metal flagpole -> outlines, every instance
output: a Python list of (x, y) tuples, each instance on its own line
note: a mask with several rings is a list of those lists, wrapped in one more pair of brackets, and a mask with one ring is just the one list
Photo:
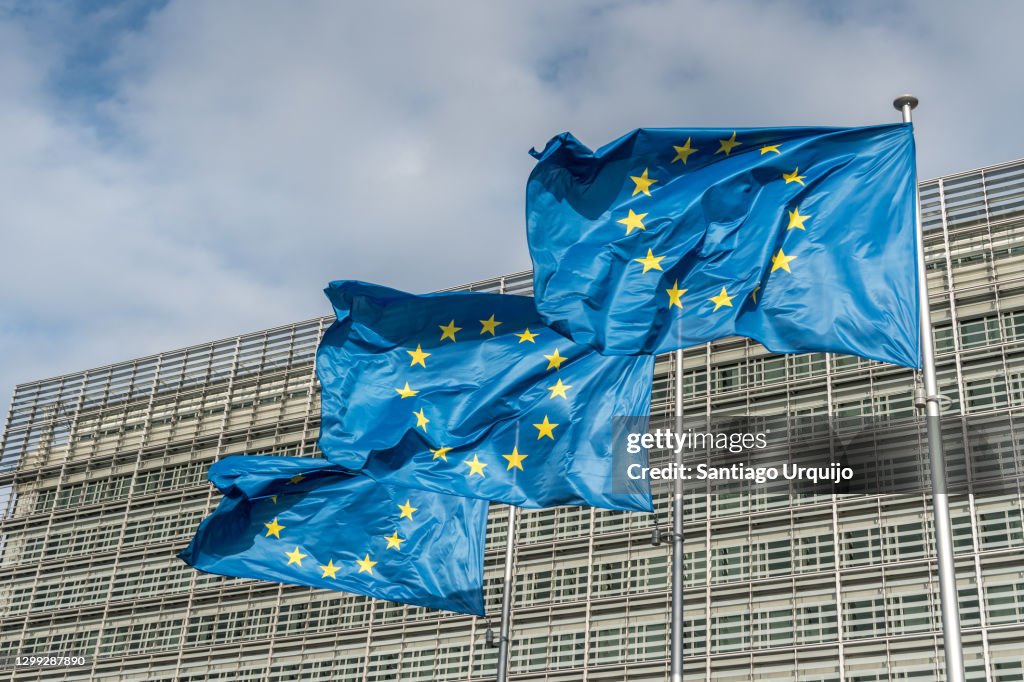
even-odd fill
[[(671, 682), (683, 682), (683, 599), (684, 577), (683, 534), (683, 481), (681, 477), (682, 467), (682, 447), (675, 458), (679, 468), (673, 482), (673, 556), (671, 632)], [(683, 432), (683, 350), (675, 350), (675, 429), (678, 435)]]
[(497, 682), (503, 682), (507, 681), (508, 669), (513, 585), (514, 575), (514, 547), (519, 509), (515, 506), (509, 505), (509, 512), (503, 586), (502, 608), (499, 635), (499, 649), (497, 665)]
[[(508, 504), (508, 519), (503, 584), (501, 618), (499, 631), (497, 671), (496, 682), (505, 682), (508, 676), (509, 660), (509, 651), (511, 636), (511, 617), (514, 583), (515, 546), (519, 508)], [(488, 628), (487, 639), (491, 645), (492, 635)], [(515, 443), (518, 448), (519, 435), (517, 430)], [(504, 279), (501, 290), (504, 292)]]
[[(933, 337), (926, 275), (923, 233), (919, 201), (915, 178), (915, 213), (917, 240), (917, 269), (919, 296), (919, 310), (925, 409), (932, 487), (934, 526), (939, 579), (946, 675), (947, 682), (965, 682), (964, 669), (951, 527), (940, 421), (940, 397), (938, 392)], [(912, 123), (911, 111), (918, 105), (918, 99), (911, 95), (901, 95), (894, 100), (893, 106), (901, 112), (904, 123)]]

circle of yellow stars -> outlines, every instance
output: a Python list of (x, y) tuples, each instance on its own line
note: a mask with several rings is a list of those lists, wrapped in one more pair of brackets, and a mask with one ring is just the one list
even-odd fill
[[(649, 212), (637, 213), (633, 207), (628, 207), (628, 215), (615, 221), (625, 227), (627, 237), (636, 230), (646, 231)], [(651, 189), (659, 180), (651, 176), (649, 166), (638, 176), (629, 176), (635, 186), (630, 196), (634, 197), (640, 194), (651, 198)], [(640, 276), (652, 271), (664, 272), (662, 262), (667, 256), (657, 255), (649, 247), (645, 256), (632, 259), (641, 266)], [(692, 155), (702, 151), (693, 145), (692, 137), (688, 137), (682, 145), (673, 145), (674, 154), (669, 165), (679, 162), (685, 166)], [(792, 274), (791, 265), (799, 256), (787, 254), (781, 246), (776, 254), (772, 254), (770, 274), (780, 270)], [(723, 308), (733, 308), (736, 294), (730, 294), (726, 286), (722, 286), (718, 293), (705, 299), (714, 305), (710, 312), (714, 313)], [(808, 214), (802, 214), (799, 205), (787, 210), (788, 224), (785, 230), (807, 230), (806, 221), (813, 217)], [(668, 297), (667, 308), (684, 309), (683, 298), (689, 289), (679, 287), (679, 280), (675, 279), (671, 288), (664, 290)], [(744, 144), (739, 138), (736, 130), (729, 137), (718, 140), (718, 147), (714, 154), (729, 157), (736, 148)], [(790, 171), (782, 173), (781, 178), (787, 186), (792, 183), (805, 186), (806, 175), (800, 173), (799, 166)], [(760, 147), (760, 155), (772, 154), (778, 156), (783, 156), (782, 144), (765, 144)], [(750, 294), (755, 305), (763, 283), (758, 283)], [(553, 391), (552, 398), (559, 394)]]
[[(402, 545), (408, 539), (401, 536), (397, 525), (404, 519), (414, 520), (414, 515), (420, 509), (412, 505), (410, 497), (403, 503), (395, 505), (400, 512), (397, 524), (391, 535), (381, 537), (387, 543), (382, 551), (386, 554), (390, 550), (402, 552)], [(364, 574), (375, 577), (374, 568), (379, 563), (369, 551), (363, 551), (363, 557), (352, 560), (352, 569), (356, 569), (355, 575)], [(302, 551), (299, 545), (293, 545), (293, 550), (281, 552), (287, 560), (286, 566), (294, 566), (300, 569), (307, 568), (303, 563), (310, 555)], [(346, 562), (335, 564), (332, 556), (326, 564), (318, 564), (321, 579), (338, 580), (338, 572), (346, 568)], [(271, 521), (263, 523), (266, 531), (263, 537), (282, 540), (282, 532), (289, 528), (280, 522), (277, 515)], [(306, 477), (298, 475), (289, 480), (289, 483), (298, 482)], [(273, 504), (277, 505), (277, 495), (269, 497)]]
[[(454, 465), (469, 480), (489, 478), (488, 467), (497, 463), (481, 459), (481, 453), (474, 452), (450, 462), (454, 448), (435, 442), (436, 447), (428, 447), (431, 462)], [(398, 400), (415, 399), (424, 387), (414, 379), (418, 368), (429, 369), (432, 353), (424, 350), (422, 343), (417, 343), (415, 349), (403, 349), (409, 360), (410, 380), (402, 379), (402, 385), (393, 387)], [(555, 346), (547, 353), (541, 353), (546, 362), (544, 373), (555, 372), (554, 382), (546, 386), (547, 395), (543, 403), (553, 400), (570, 401), (574, 384), (567, 383), (557, 374), (569, 359)], [(473, 330), (465, 330), (466, 321), (450, 319), (445, 323), (436, 325), (439, 333), (435, 340), (440, 344), (456, 343), (465, 338), (465, 333), (473, 334)], [(500, 454), (498, 468), (505, 471), (526, 471), (529, 447), (526, 452), (520, 451), (518, 442), (510, 452)], [(437, 430), (431, 423), (436, 414), (428, 414), (429, 406), (417, 406), (409, 411), (415, 420), (413, 427), (428, 436), (437, 436)], [(534, 442), (544, 439), (556, 441), (560, 423), (551, 421), (551, 414), (542, 412), (540, 421), (532, 425), (537, 434)], [(500, 327), (505, 323), (492, 314), (486, 319), (480, 319), (477, 337), (498, 337), (504, 335)], [(516, 339), (516, 345), (537, 343), (540, 333), (527, 327), (519, 331), (506, 332)], [(634, 179), (639, 182), (638, 191), (650, 196), (650, 186), (657, 182), (646, 172)], [(632, 215), (629, 220), (634, 223), (633, 229), (645, 229), (642, 222), (646, 214)], [(406, 518), (405, 508), (401, 517)], [(405, 540), (394, 540), (398, 543)]]

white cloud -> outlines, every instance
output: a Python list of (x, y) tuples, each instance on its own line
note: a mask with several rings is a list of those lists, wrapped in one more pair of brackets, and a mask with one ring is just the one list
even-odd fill
[(327, 313), (319, 290), (331, 278), (360, 278), (422, 291), (529, 267), (523, 228), (523, 191), (532, 162), (525, 152), (567, 128), (595, 147), (637, 126), (845, 125), (897, 120), (889, 101), (904, 89), (921, 96), (918, 138), (923, 177), (1020, 157), (1018, 68), (1024, 54), (1015, 34), (1024, 19), (1024, 5), (1012, 3), (870, 3), (853, 5), (746, 2), (309, 3), (171, 2), (138, 28), (114, 31), (103, 63), (85, 74), (103, 79), (100, 97), (66, 91), (78, 41), (103, 31), (114, 11), (72, 18), (63, 4), (29, 16), (0, 9), (0, 343), (0, 392), (9, 395), (15, 383)]

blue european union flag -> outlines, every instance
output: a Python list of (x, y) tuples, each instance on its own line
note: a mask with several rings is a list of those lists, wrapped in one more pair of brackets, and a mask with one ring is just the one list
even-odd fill
[(639, 129), (593, 152), (568, 133), (553, 138), (538, 158), (527, 187), (527, 231), (534, 268), (534, 293), (542, 318), (557, 331), (608, 354), (659, 353), (732, 335), (751, 337), (776, 353), (834, 351), (912, 367), (920, 366), (916, 263), (914, 142), (910, 124), (856, 128)]
[(179, 557), (194, 568), (215, 574), (305, 585), (349, 592), (387, 600), (483, 616), (483, 556), (488, 502), (417, 490), (402, 490), (347, 471), (323, 459), (263, 456), (232, 456), (216, 462), (209, 470), (210, 481), (225, 494), (217, 509), (202, 522), (193, 540)]
[(317, 353), (317, 373), (321, 384), (322, 418), (319, 445), (326, 458), (385, 482), (530, 507), (589, 505), (615, 509), (652, 511), (648, 481), (617, 483), (612, 460), (614, 416), (648, 416), (653, 374), (652, 356), (607, 357), (571, 342), (542, 324), (531, 297), (468, 292), (413, 295), (381, 286), (342, 280), (325, 289), (338, 318), (325, 334)]

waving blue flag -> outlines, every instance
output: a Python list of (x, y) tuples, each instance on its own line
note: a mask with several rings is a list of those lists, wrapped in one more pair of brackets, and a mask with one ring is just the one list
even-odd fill
[(480, 293), (443, 293), (418, 296), (371, 284), (341, 280), (325, 289), (338, 318), (325, 334), (317, 353), (317, 371), (322, 390), (320, 448), (328, 459), (384, 482), (532, 507), (583, 505), (651, 512), (649, 483), (625, 480), (612, 463), (613, 416), (646, 416), (649, 412), (653, 370), (653, 357), (605, 357), (586, 347), (574, 344), (542, 324), (531, 297)]
[(919, 366), (916, 263), (914, 143), (910, 124), (857, 128), (639, 129), (593, 152), (568, 133), (556, 136), (540, 154), (527, 186), (527, 231), (534, 268), (534, 293), (542, 318), (557, 331), (608, 354), (659, 353), (732, 335), (748, 336), (775, 352), (837, 351), (911, 367)]
[(324, 459), (260, 456), (231, 456), (213, 464), (208, 477), (225, 495), (216, 510), (202, 522), (193, 540), (179, 557), (195, 568), (215, 574), (297, 584), (349, 592), (387, 600), (484, 616), (483, 575), (484, 537), (488, 504), (483, 501), (423, 491), (398, 489), (346, 471)]

